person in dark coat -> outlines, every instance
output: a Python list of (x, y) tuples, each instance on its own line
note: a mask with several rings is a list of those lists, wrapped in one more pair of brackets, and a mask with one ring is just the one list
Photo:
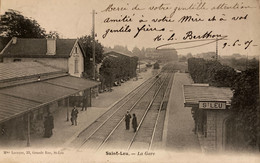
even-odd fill
[(78, 111), (76, 107), (75, 105), (71, 113), (71, 121), (73, 126), (75, 124), (77, 127), (77, 121)]
[(84, 96), (82, 102), (82, 110), (80, 111), (84, 111), (85, 110), (86, 112), (87, 106), (87, 98), (88, 97)]
[(48, 113), (46, 117), (45, 116), (44, 126), (45, 130), (44, 137), (48, 138), (52, 136), (53, 132), (52, 134), (52, 130), (54, 127), (54, 119), (52, 115), (50, 114), (52, 113)]
[(1, 135), (3, 135), (7, 136), (6, 127), (4, 123), (1, 127)]
[(137, 126), (137, 119), (135, 114), (133, 114), (132, 125), (132, 126), (134, 130), (134, 132), (136, 132), (138, 124)]
[(125, 118), (126, 130), (129, 130), (129, 127), (131, 116), (129, 113), (129, 111), (127, 111), (127, 115), (126, 113)]

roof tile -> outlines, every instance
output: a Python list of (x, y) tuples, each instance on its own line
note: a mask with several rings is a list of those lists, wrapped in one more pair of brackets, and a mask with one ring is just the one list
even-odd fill
[(10, 46), (6, 48), (4, 52), (3, 53), (3, 57), (35, 57), (35, 58), (39, 57), (58, 58), (56, 57), (68, 58), (74, 45), (77, 40), (75, 39), (56, 39), (56, 54), (54, 55), (46, 55), (47, 51), (47, 40), (45, 39), (25, 38), (17, 38), (17, 40), (16, 44), (10, 44)]

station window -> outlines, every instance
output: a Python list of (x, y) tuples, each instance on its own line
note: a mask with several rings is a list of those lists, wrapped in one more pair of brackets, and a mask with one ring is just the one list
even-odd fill
[(75, 48), (75, 52), (77, 55), (78, 51), (78, 48), (76, 46)]
[(74, 73), (78, 73), (78, 59), (75, 59), (75, 68), (74, 71), (75, 69)]

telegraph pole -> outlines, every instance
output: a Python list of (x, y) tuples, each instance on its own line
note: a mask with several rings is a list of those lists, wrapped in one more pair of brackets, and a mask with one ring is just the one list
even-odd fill
[(96, 14), (94, 9), (92, 13), (93, 15), (93, 19), (92, 17), (93, 22), (92, 37), (93, 41), (92, 39), (93, 43), (92, 46), (93, 50), (92, 48), (93, 57), (92, 55), (93, 59), (93, 76), (94, 80), (96, 80), (95, 69), (96, 71), (95, 60), (95, 14)]
[(218, 59), (218, 37), (216, 40), (216, 62)]
[(248, 68), (248, 53), (247, 53), (246, 66), (246, 71)]

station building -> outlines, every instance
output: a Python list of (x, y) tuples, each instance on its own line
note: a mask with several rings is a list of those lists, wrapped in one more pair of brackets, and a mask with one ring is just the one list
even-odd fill
[(230, 110), (231, 103), (231, 99), (233, 94), (230, 88), (214, 87), (207, 84), (194, 84), (190, 85), (183, 85), (184, 95), (184, 107), (192, 107), (191, 112), (194, 119), (195, 124), (194, 129), (195, 134), (197, 134), (199, 141), (203, 151), (208, 152), (228, 150), (232, 146), (232, 142), (233, 132), (234, 131), (232, 123), (233, 117)]
[(81, 78), (84, 71), (84, 57), (86, 57), (81, 45), (77, 39), (35, 38), (18, 38), (14, 37), (7, 39), (0, 38), (0, 58), (2, 63), (0, 63), (0, 128), (1, 132), (0, 137), (0, 141), (7, 139), (27, 139), (30, 145), (30, 135), (38, 136), (42, 136), (44, 131), (43, 120), (48, 113), (52, 113), (61, 109), (66, 109), (67, 114), (63, 118), (69, 122), (71, 107), (75, 106), (79, 107), (83, 105), (87, 107), (91, 107), (91, 97), (101, 83)]

